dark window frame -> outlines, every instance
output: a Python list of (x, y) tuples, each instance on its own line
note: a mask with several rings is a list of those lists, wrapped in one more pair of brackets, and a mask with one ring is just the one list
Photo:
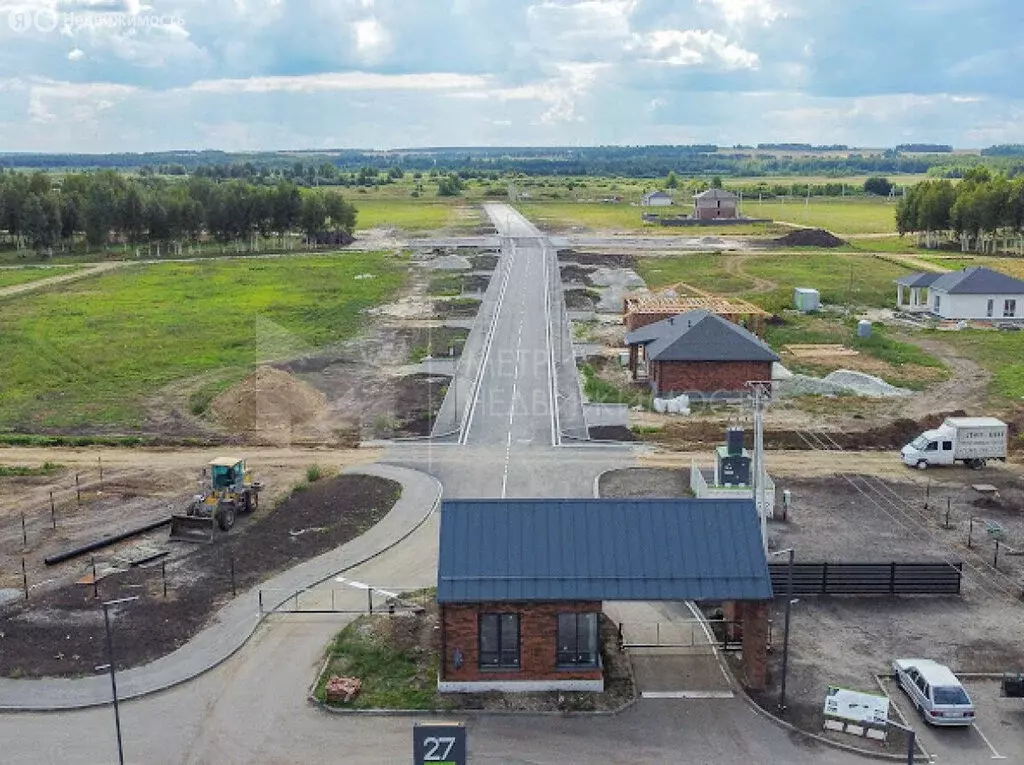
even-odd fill
[[(556, 666), (561, 669), (590, 669), (597, 668), (600, 664), (600, 656), (601, 646), (599, 613), (594, 612), (563, 612), (556, 615)], [(563, 645), (567, 641), (563, 641), (562, 618), (573, 618), (573, 633), (571, 637), (571, 646), (564, 650)], [(585, 621), (581, 617), (592, 619), (594, 623), (593, 632), (593, 644), (592, 648), (582, 645), (586, 638), (586, 632)]]
[[(522, 626), (521, 614), (516, 612), (488, 612), (479, 614), (478, 619), (478, 665), (480, 669), (520, 670), (521, 666)], [(496, 640), (496, 649), (485, 651), (483, 643), (484, 639), (485, 621), (495, 620)], [(506, 646), (502, 619), (515, 618), (515, 629), (514, 646)]]

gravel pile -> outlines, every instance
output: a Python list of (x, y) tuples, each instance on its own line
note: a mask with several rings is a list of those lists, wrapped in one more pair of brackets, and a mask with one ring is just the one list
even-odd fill
[(854, 395), (878, 398), (899, 397), (913, 395), (912, 391), (896, 387), (877, 377), (860, 372), (849, 370), (838, 370), (822, 378), (799, 374), (775, 380), (775, 395), (780, 396), (825, 395)]

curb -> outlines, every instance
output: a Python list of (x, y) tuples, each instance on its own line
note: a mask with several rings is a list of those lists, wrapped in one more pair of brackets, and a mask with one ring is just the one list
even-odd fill
[[(443, 488), (438, 480), (426, 473), (421, 473), (435, 485), (436, 493), (428, 511), (404, 534), (378, 550), (352, 563), (293, 592), (285, 601), (324, 582), (374, 559), (394, 548), (410, 536), (424, 524), (439, 507), (443, 492)], [(122, 702), (142, 698), (164, 692), (193, 680), (218, 667), (232, 657), (248, 643), (256, 632), (275, 611), (267, 610), (259, 614), (258, 619), (249, 632), (238, 645), (209, 665), (187, 677), (181, 678), (158, 687), (135, 693), (118, 694), (118, 701)], [(106, 707), (112, 704), (111, 700), (57, 706), (19, 707), (0, 706), (0, 713), (49, 713)], [(349, 474), (361, 474), (361, 469), (342, 471)], [(413, 470), (409, 468), (400, 468), (404, 470)], [(359, 466), (364, 468), (373, 466)]]

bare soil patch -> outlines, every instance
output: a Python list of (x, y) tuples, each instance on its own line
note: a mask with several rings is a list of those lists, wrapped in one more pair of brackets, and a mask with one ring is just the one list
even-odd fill
[(637, 262), (636, 257), (628, 254), (621, 254), (582, 252), (570, 249), (557, 251), (558, 260), (567, 264), (573, 263), (579, 266), (602, 266), (616, 268), (624, 268), (635, 269)]
[(421, 373), (410, 375), (394, 380), (391, 400), (389, 410), (368, 423), (367, 427), (374, 438), (393, 438), (426, 436), (430, 435), (437, 414), (443, 402), (451, 377), (443, 375)]
[(216, 397), (210, 404), (211, 418), (230, 432), (242, 434), (247, 440), (276, 441), (290, 438), (295, 428), (310, 422), (323, 414), (326, 407), (326, 398), (323, 393), (285, 371), (271, 367), (262, 367), (240, 383)]
[(842, 246), (848, 243), (825, 230), (821, 229), (798, 229), (771, 241), (770, 245), (777, 247), (789, 247), (800, 246), (830, 248)]
[(479, 309), (481, 301), (473, 298), (457, 298), (449, 300), (442, 300), (434, 301), (433, 306), (433, 311), (434, 315), (442, 318), (471, 318), (475, 317)]
[(594, 426), (589, 428), (589, 435), (591, 439), (599, 440), (629, 442), (637, 440), (635, 434), (630, 428), (623, 426)]
[(100, 601), (138, 595), (139, 600), (116, 611), (118, 668), (125, 668), (146, 663), (177, 649), (206, 625), (216, 609), (231, 597), (230, 565), (233, 558), (236, 587), (241, 592), (276, 573), (342, 544), (367, 530), (388, 512), (400, 495), (400, 484), (374, 476), (344, 475), (321, 480), (294, 494), (272, 510), (263, 510), (249, 518), (240, 518), (237, 528), (211, 545), (200, 546), (167, 564), (168, 596), (164, 598), (160, 566), (132, 569), (105, 577), (98, 584), (99, 599), (93, 597), (93, 587), (69, 584), (24, 601), (11, 602), (0, 609), (0, 628), (3, 649), (0, 653), (0, 673), (9, 677), (92, 674), (105, 660), (104, 628)]
[(600, 294), (592, 290), (576, 288), (572, 288), (564, 290), (565, 303), (568, 310), (594, 310), (600, 298)]
[(470, 258), (473, 266), (473, 270), (482, 271), (492, 271), (496, 268), (499, 261), (499, 256), (495, 254), (482, 254)]
[(599, 493), (601, 497), (632, 498), (667, 498), (688, 496), (690, 492), (689, 475), (686, 470), (667, 468), (627, 468), (604, 473), (599, 480)]

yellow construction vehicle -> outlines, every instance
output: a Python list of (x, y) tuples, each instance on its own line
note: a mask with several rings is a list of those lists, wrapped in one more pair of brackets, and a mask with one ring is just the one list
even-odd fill
[(264, 484), (254, 480), (251, 473), (247, 471), (244, 459), (233, 457), (220, 457), (209, 462), (209, 483), (202, 493), (194, 496), (185, 513), (172, 515), (170, 540), (191, 542), (210, 543), (214, 541), (217, 529), (228, 531), (233, 527), (237, 513), (248, 513), (258, 508), (258, 498)]

